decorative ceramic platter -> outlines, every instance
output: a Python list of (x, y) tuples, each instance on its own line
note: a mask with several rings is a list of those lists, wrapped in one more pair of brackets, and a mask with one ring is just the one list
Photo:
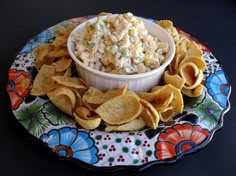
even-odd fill
[(50, 149), (60, 158), (72, 160), (81, 165), (94, 170), (106, 169), (109, 170), (115, 170), (125, 168), (129, 168), (137, 170), (141, 170), (155, 164), (163, 164), (175, 162), (184, 155), (194, 152), (206, 146), (210, 141), (213, 136), (215, 131), (222, 127), (223, 123), (223, 116), (230, 109), (229, 98), (231, 88), (220, 63), (206, 47), (188, 34), (180, 30), (177, 31), (185, 35), (190, 39), (196, 41), (201, 45), (207, 68), (204, 73), (203, 83), (205, 87), (202, 96), (195, 98), (184, 98), (185, 106), (183, 113), (175, 116), (172, 120), (165, 123), (160, 124), (157, 130), (146, 129), (141, 131), (127, 132), (114, 132), (108, 133), (103, 131), (95, 130), (90, 131), (78, 128), (74, 120), (61, 112), (45, 97), (36, 97), (29, 94), (34, 79), (38, 71), (34, 65), (35, 57), (31, 51), (41, 43), (47, 43), (52, 41), (60, 25), (67, 26), (72, 23), (81, 23), (91, 17), (81, 17), (64, 21), (43, 31), (39, 34), (27, 42), (23, 49), (17, 55), (9, 71), (9, 78), (7, 88), (11, 103), (12, 110), (16, 118), (24, 127), (27, 131), (43, 144)]

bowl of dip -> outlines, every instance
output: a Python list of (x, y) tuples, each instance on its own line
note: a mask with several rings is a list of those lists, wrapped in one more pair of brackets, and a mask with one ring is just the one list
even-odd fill
[(138, 91), (149, 91), (153, 86), (158, 85), (166, 68), (174, 58), (175, 48), (174, 40), (170, 34), (157, 24), (144, 18), (133, 16), (133, 14), (128, 12), (124, 14), (111, 14), (92, 18), (78, 25), (71, 33), (68, 38), (67, 45), (68, 51), (75, 63), (78, 73), (88, 84), (101, 90), (106, 90), (112, 88), (119, 88), (127, 84), (129, 90)]

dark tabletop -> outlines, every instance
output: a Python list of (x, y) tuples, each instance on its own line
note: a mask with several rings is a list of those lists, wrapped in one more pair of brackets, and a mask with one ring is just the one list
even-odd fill
[(88, 0), (13, 0), (0, 0), (0, 15), (1, 19), (0, 36), (0, 51), (1, 63), (0, 76), (1, 78), (0, 85), (0, 176), (22, 175), (27, 176), (47, 175), (70, 176), (78, 175), (82, 176), (89, 175), (105, 175), (104, 173), (94, 172), (89, 171), (73, 163), (59, 160), (46, 149), (37, 143), (29, 136), (27, 131), (15, 120), (10, 108), (10, 103), (6, 92), (7, 72), (14, 60), (15, 56), (24, 45), (26, 41), (44, 29), (54, 25), (66, 19), (82, 16), (91, 15), (95, 15), (102, 11), (116, 13), (123, 13), (129, 11), (138, 16), (156, 19), (169, 19), (173, 21), (176, 26), (191, 34), (197, 38), (210, 49), (216, 58), (221, 61), (225, 72), (233, 88), (230, 99), (231, 103), (231, 110), (225, 115), (223, 128), (217, 131), (209, 144), (202, 150), (184, 157), (176, 163), (169, 165), (153, 166), (140, 173), (131, 172), (126, 170), (106, 175), (138, 175), (152, 176), (156, 175), (169, 176), (173, 175), (190, 176), (205, 176), (235, 175), (236, 161), (236, 97), (234, 94), (234, 89), (236, 82), (234, 75), (236, 67), (236, 2), (232, 0), (218, 1), (195, 1), (181, 0), (173, 2), (169, 0), (155, 1), (144, 0), (142, 1), (118, 0), (108, 1), (98, 0), (94, 1)]

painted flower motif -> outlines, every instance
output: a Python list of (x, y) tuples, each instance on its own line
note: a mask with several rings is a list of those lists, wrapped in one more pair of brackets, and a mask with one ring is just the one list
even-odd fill
[(29, 75), (28, 73), (21, 70), (19, 70), (11, 69), (10, 71), (9, 69), (8, 78), (7, 91), (10, 97), (11, 105), (12, 110), (13, 110), (17, 109), (22, 102), (25, 96), (28, 95), (30, 88), (31, 90), (32, 85), (30, 81)]
[(209, 134), (209, 130), (203, 129), (200, 126), (196, 125), (191, 125), (186, 123), (186, 124), (181, 125), (179, 124), (172, 127), (168, 128), (163, 132), (159, 134), (158, 140), (155, 147), (156, 149), (155, 155), (159, 160), (163, 160), (175, 157), (192, 149), (193, 149), (200, 144), (206, 139)]
[(21, 108), (20, 110), (15, 112), (16, 119), (29, 131), (29, 133), (35, 136), (39, 136), (40, 135), (46, 130), (49, 125), (49, 121), (47, 120), (42, 112), (42, 105), (37, 103), (33, 103), (33, 104)]
[(47, 143), (48, 146), (55, 152), (60, 156), (71, 158), (75, 158), (89, 164), (93, 164), (97, 162), (98, 160), (98, 151), (96, 147), (95, 148), (94, 140), (90, 137), (88, 133), (84, 131), (80, 131), (76, 128), (73, 128), (65, 127), (58, 130), (54, 129), (50, 131), (46, 134), (43, 134), (40, 138), (43, 142)]
[(224, 74), (223, 70), (220, 70), (212, 74), (207, 78), (205, 86), (209, 89), (208, 90), (209, 93), (213, 98), (221, 107), (225, 109), (227, 106), (228, 97), (230, 90), (230, 86), (227, 79), (226, 78)]
[(23, 54), (26, 53), (26, 54), (30, 52), (34, 49), (41, 43), (48, 43), (52, 36), (51, 35), (50, 31), (49, 30), (45, 30), (43, 31), (39, 34), (35, 36), (35, 37), (28, 41), (26, 45), (24, 47), (20, 52), (19, 54)]
[(67, 124), (74, 121), (73, 120), (73, 119), (69, 117), (63, 113), (52, 103), (50, 102), (48, 102), (43, 105), (42, 113), (44, 114), (45, 118), (49, 121), (51, 125), (56, 126), (60, 124)]
[(199, 115), (200, 119), (200, 122), (204, 124), (205, 126), (211, 130), (217, 126), (218, 123), (219, 125), (219, 121), (221, 117), (222, 111), (218, 105), (212, 100), (208, 98), (206, 98), (203, 103), (196, 107), (195, 112)]

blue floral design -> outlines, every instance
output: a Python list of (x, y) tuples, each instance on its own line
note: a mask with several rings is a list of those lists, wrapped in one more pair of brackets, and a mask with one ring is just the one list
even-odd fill
[(205, 84), (208, 89), (209, 94), (213, 97), (213, 98), (222, 108), (226, 108), (227, 107), (227, 103), (228, 97), (230, 90), (230, 86), (227, 79), (226, 78), (224, 73), (223, 70), (220, 70), (210, 75), (207, 79)]
[(78, 129), (74, 128), (65, 127), (60, 129), (59, 130), (55, 129), (52, 130), (46, 134), (43, 134), (40, 138), (43, 142), (47, 143), (48, 146), (55, 152), (60, 156), (79, 159), (80, 160), (84, 162), (89, 164), (93, 164), (97, 162), (98, 161), (98, 157), (97, 155), (98, 151), (94, 144), (94, 140), (90, 137), (88, 133), (84, 131), (79, 131)]
[(51, 38), (52, 38), (51, 34), (49, 30), (45, 30), (43, 31), (27, 42), (27, 43), (24, 47), (20, 52), (19, 54), (26, 54), (30, 52), (34, 49), (41, 43), (48, 43)]

